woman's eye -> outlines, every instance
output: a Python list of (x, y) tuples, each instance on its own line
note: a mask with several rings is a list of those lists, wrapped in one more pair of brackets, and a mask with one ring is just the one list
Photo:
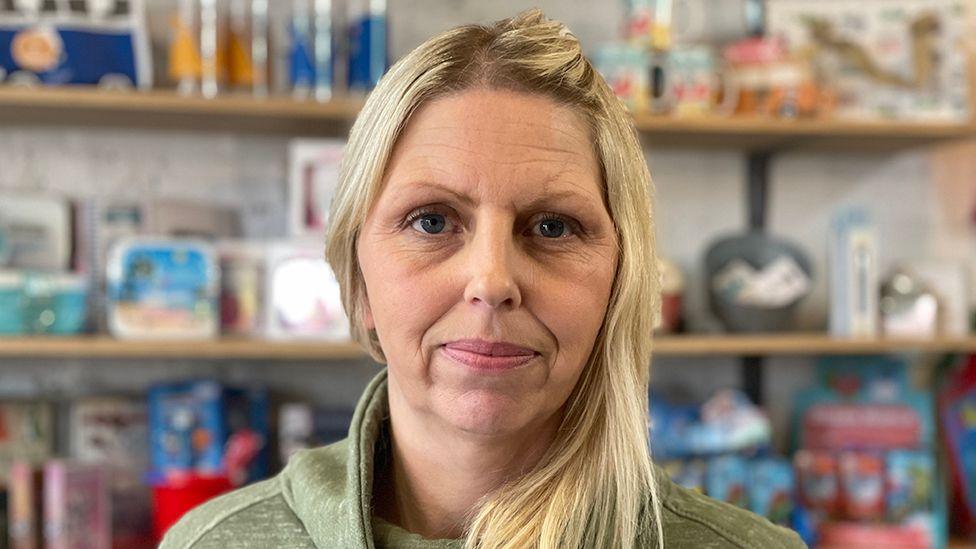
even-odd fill
[(549, 218), (541, 220), (534, 226), (538, 228), (534, 232), (540, 236), (548, 238), (560, 238), (573, 235), (573, 233), (569, 224), (562, 220), (557, 218)]
[(444, 215), (432, 213), (427, 213), (416, 216), (411, 225), (415, 230), (429, 234), (439, 234), (447, 227), (447, 221)]

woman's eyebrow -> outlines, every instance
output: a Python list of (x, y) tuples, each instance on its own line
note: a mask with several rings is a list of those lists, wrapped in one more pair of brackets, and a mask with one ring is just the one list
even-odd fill
[[(561, 202), (571, 202), (575, 205), (586, 208), (590, 206), (593, 201), (593, 197), (588, 197), (578, 192), (564, 190), (562, 191), (549, 191), (539, 195), (532, 199), (526, 204), (525, 209), (535, 209), (549, 204)], [(466, 194), (439, 183), (424, 181), (408, 184), (408, 188), (412, 190), (424, 190), (435, 189), (450, 195), (462, 203), (468, 206), (475, 206), (476, 200)]]

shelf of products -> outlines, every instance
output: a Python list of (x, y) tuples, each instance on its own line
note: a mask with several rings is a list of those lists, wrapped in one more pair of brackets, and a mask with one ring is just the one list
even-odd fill
[[(360, 97), (338, 98), (328, 102), (298, 101), (288, 97), (255, 98), (247, 95), (225, 95), (212, 99), (179, 95), (172, 91), (114, 92), (79, 86), (74, 88), (34, 88), (0, 87), (0, 118), (4, 123), (51, 124), (72, 124), (107, 127), (151, 127), (157, 129), (220, 130), (251, 133), (325, 135), (341, 133), (350, 125), (363, 104)], [(809, 149), (879, 151), (928, 145), (976, 135), (976, 125), (947, 123), (865, 122), (830, 120), (780, 120), (749, 117), (684, 117), (637, 115), (634, 122), (648, 145), (672, 147), (720, 147), (742, 149)]]
[[(302, 360), (306, 359), (327, 360), (365, 358), (365, 354), (357, 344), (307, 341), (270, 341), (226, 338), (214, 341), (124, 341), (106, 337), (36, 337), (0, 339), (0, 357), (63, 358), (159, 358)], [(844, 340), (812, 334), (738, 336), (719, 335), (711, 336), (677, 336), (655, 337), (654, 356), (824, 355), (879, 354), (898, 352), (976, 352), (976, 337), (962, 338), (943, 338), (931, 340), (887, 339)]]

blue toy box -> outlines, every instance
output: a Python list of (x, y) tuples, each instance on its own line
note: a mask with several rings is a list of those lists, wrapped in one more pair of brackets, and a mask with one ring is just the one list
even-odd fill
[(269, 470), (269, 405), (267, 391), (263, 389), (230, 388), (210, 379), (166, 384), (152, 387), (149, 392), (149, 416), (151, 457), (154, 473), (164, 475), (190, 473), (205, 475), (225, 474), (225, 455), (228, 441), (236, 434), (246, 431), (256, 434), (263, 442), (260, 450), (247, 469), (247, 482), (266, 478)]

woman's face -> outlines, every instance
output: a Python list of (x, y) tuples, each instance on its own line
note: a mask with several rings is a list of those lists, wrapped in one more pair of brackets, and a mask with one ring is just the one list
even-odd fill
[(358, 257), (367, 290), (364, 323), (375, 330), (388, 361), (391, 406), (404, 405), (423, 417), (472, 434), (497, 435), (541, 427), (554, 420), (573, 389), (590, 354), (606, 312), (617, 260), (615, 228), (602, 199), (602, 181), (594, 146), (582, 119), (575, 112), (543, 96), (507, 91), (472, 89), (438, 99), (417, 110), (397, 143), (386, 171), (383, 190), (367, 217), (358, 241)]

